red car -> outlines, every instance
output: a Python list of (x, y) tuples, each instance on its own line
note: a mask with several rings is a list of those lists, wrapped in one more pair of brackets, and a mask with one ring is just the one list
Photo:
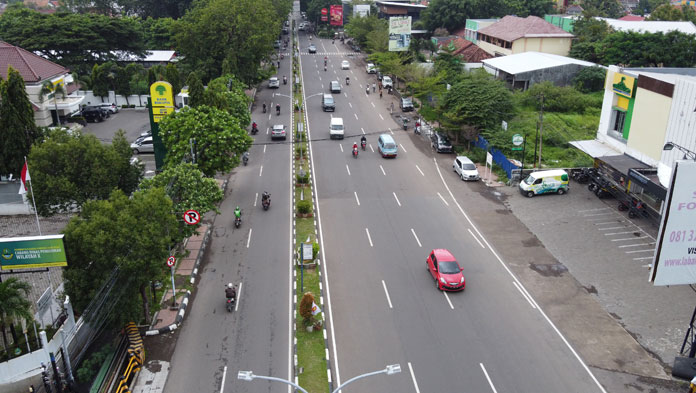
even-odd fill
[(459, 291), (465, 289), (465, 279), (462, 273), (462, 269), (459, 265), (454, 256), (446, 249), (434, 249), (429, 255), (426, 261), (428, 270), (435, 280), (437, 284), (437, 288), (441, 290), (452, 291)]

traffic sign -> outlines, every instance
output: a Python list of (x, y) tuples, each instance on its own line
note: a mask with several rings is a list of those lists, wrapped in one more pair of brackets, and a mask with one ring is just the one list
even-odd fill
[(186, 224), (191, 225), (195, 225), (199, 223), (201, 219), (199, 212), (195, 210), (188, 210), (184, 213), (183, 217)]
[(167, 266), (169, 267), (173, 267), (175, 264), (176, 260), (174, 256), (170, 256), (167, 260)]
[(326, 15), (328, 14), (328, 10), (326, 8), (322, 8), (321, 11), (321, 15)]
[(513, 145), (518, 146), (522, 145), (524, 141), (524, 137), (522, 135), (518, 134), (514, 134), (512, 137), (512, 141)]

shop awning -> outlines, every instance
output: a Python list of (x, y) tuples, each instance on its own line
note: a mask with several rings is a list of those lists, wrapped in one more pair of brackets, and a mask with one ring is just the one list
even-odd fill
[(607, 144), (595, 139), (593, 140), (571, 141), (570, 144), (580, 150), (589, 155), (593, 158), (609, 156), (615, 156), (622, 155), (622, 153), (614, 149), (614, 148)]

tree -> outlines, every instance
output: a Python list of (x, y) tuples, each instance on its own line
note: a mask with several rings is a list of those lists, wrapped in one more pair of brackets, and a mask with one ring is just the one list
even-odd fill
[(351, 18), (349, 22), (345, 26), (346, 33), (355, 40), (357, 44), (364, 47), (367, 40), (368, 33), (374, 30), (385, 30), (388, 28), (386, 20), (380, 19), (374, 14), (364, 17), (359, 16)]
[(221, 75), (223, 61), (227, 59), (234, 74), (247, 84), (253, 82), (257, 77), (261, 61), (268, 59), (273, 51), (273, 43), (277, 38), (282, 22), (278, 16), (271, 0), (210, 0), (195, 3), (194, 7), (176, 24), (175, 38), (179, 51), (183, 56), (183, 62), (191, 69), (201, 73), (204, 82)]
[(433, 0), (425, 10), (421, 14), (421, 19), (429, 31), (433, 31), (437, 28), (444, 28), (451, 32), (456, 30), (464, 26), (466, 19), (472, 18), (475, 13), (476, 6), (472, 0)]
[[(513, 110), (512, 101), (512, 95), (503, 82), (495, 79), (484, 71), (468, 73), (446, 93), (442, 107), (443, 117), (442, 125), (447, 129), (456, 132), (458, 136), (471, 128), (477, 132), (496, 129), (502, 120), (509, 118)], [(474, 135), (470, 133), (467, 139), (473, 139)]]
[(682, 20), (683, 14), (680, 9), (669, 4), (664, 4), (659, 6), (650, 13), (650, 16), (646, 19), (650, 21), (677, 21)]
[(6, 352), (8, 342), (6, 332), (7, 325), (11, 325), (11, 330), (14, 342), (17, 342), (16, 333), (14, 329), (13, 324), (21, 320), (29, 320), (33, 319), (31, 311), (31, 302), (26, 299), (32, 287), (28, 283), (21, 281), (14, 277), (0, 281), (0, 329), (2, 332), (3, 342), (3, 346)]
[(156, 18), (148, 17), (142, 20), (143, 35), (143, 39), (145, 43), (145, 47), (149, 49), (170, 49), (176, 47), (173, 39), (174, 33), (174, 24), (177, 22), (171, 18)]
[(160, 134), (168, 153), (166, 157), (165, 165), (170, 166), (175, 165), (188, 158), (191, 150), (191, 140), (194, 140), (194, 149), (196, 153), (196, 166), (207, 176), (212, 176), (219, 172), (226, 172), (239, 165), (241, 154), (249, 149), (253, 140), (247, 133), (230, 114), (215, 108), (203, 105), (193, 108), (185, 108), (164, 118), (160, 123)]
[(584, 67), (579, 71), (573, 80), (573, 83), (576, 89), (584, 93), (599, 91), (603, 89), (606, 76), (606, 70), (598, 66), (593, 67)]
[(616, 0), (582, 0), (582, 6), (585, 10), (585, 12), (589, 12), (602, 17), (617, 18), (621, 16), (623, 8), (620, 3)]
[(299, 311), (300, 315), (303, 319), (305, 326), (312, 326), (314, 318), (312, 311), (313, 305), (315, 301), (313, 294), (310, 292), (306, 292), (303, 296), (300, 304)]
[(42, 102), (46, 96), (52, 95), (55, 109), (55, 116), (53, 119), (53, 124), (60, 124), (58, 116), (57, 96), (66, 97), (66, 92), (62, 84), (54, 84), (50, 81), (46, 81), (42, 86), (39, 95), (40, 102)]
[(210, 82), (203, 95), (203, 100), (205, 105), (225, 111), (233, 117), (242, 128), (246, 127), (251, 122), (251, 115), (248, 107), (250, 100), (248, 96), (244, 93), (243, 85), (233, 75), (225, 75)]
[(612, 32), (610, 26), (603, 20), (594, 18), (598, 15), (585, 11), (582, 16), (575, 21), (573, 27), (573, 33), (576, 36), (575, 43), (594, 42), (598, 42), (603, 40), (606, 36)]
[[(223, 200), (223, 192), (215, 179), (204, 177), (203, 173), (192, 163), (181, 163), (175, 166), (169, 167), (151, 179), (145, 179), (140, 186), (140, 190), (147, 190), (151, 188), (160, 187), (164, 189), (169, 197), (173, 202), (173, 210), (180, 213), (192, 209), (196, 210), (202, 215), (209, 211), (214, 211), (219, 213), (216, 204)], [(192, 235), (200, 224), (195, 226), (185, 224), (183, 221), (179, 221), (178, 230), (179, 235), (175, 239), (179, 240)]]
[(92, 90), (94, 95), (101, 97), (102, 101), (104, 97), (109, 95), (109, 91), (111, 87), (111, 79), (110, 74), (113, 63), (107, 63), (100, 65), (95, 63), (92, 69), (91, 77), (92, 85)]
[(162, 188), (152, 188), (136, 192), (130, 198), (120, 191), (114, 190), (107, 200), (92, 200), (85, 203), (79, 215), (71, 219), (64, 231), (66, 250), (71, 257), (71, 263), (64, 271), (66, 293), (73, 299), (76, 311), (81, 312), (92, 299), (114, 269), (118, 268), (120, 273), (115, 287), (123, 289), (126, 295), (109, 301), (117, 303), (114, 308), (118, 320), (137, 319), (138, 305), (131, 302), (132, 294), (136, 292), (141, 295), (141, 309), (144, 322), (149, 324), (149, 297), (146, 292), (150, 282), (164, 279), (166, 268), (164, 263), (169, 254), (168, 250), (172, 243), (171, 233), (177, 226), (172, 203)]
[(21, 170), (33, 144), (41, 135), (35, 123), (32, 105), (27, 96), (24, 81), (18, 71), (9, 66), (8, 71), (8, 78), (7, 82), (0, 80), (0, 142), (0, 173), (19, 175)]
[(181, 85), (181, 77), (177, 68), (174, 64), (169, 63), (165, 68), (165, 80), (169, 82), (172, 86), (172, 91), (174, 95), (178, 94), (181, 90), (182, 86)]
[(95, 199), (107, 199), (113, 189), (119, 189), (128, 195), (134, 191), (142, 175), (142, 169), (130, 164), (131, 151), (122, 131), (117, 132), (111, 145), (104, 145), (94, 135), (78, 133), (71, 135), (64, 131), (54, 130), (43, 143), (34, 147), (29, 156), (29, 165), (31, 169), (33, 191), (38, 213), (44, 216), (49, 216), (56, 213), (70, 211), (81, 206), (87, 201)]
[(196, 72), (191, 72), (187, 78), (186, 83), (188, 87), (189, 101), (189, 105), (194, 108), (204, 104), (205, 100), (204, 94), (205, 92), (205, 88), (202, 83)]
[(653, 67), (657, 66), (670, 67), (693, 67), (696, 63), (696, 41), (693, 35), (686, 34), (676, 31), (671, 31), (665, 34), (661, 32), (655, 33), (617, 32), (609, 35), (602, 43), (603, 49), (602, 64), (621, 64), (631, 67)]
[(128, 97), (133, 93), (131, 85), (131, 73), (132, 68), (117, 66), (115, 68), (114, 90), (116, 94), (122, 95), (126, 100), (127, 104), (130, 105)]

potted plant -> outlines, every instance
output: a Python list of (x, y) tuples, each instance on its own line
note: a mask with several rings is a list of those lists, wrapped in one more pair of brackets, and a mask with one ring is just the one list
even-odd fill
[(297, 203), (297, 206), (298, 216), (306, 218), (307, 217), (311, 217), (312, 205), (311, 201), (307, 200), (302, 200)]

